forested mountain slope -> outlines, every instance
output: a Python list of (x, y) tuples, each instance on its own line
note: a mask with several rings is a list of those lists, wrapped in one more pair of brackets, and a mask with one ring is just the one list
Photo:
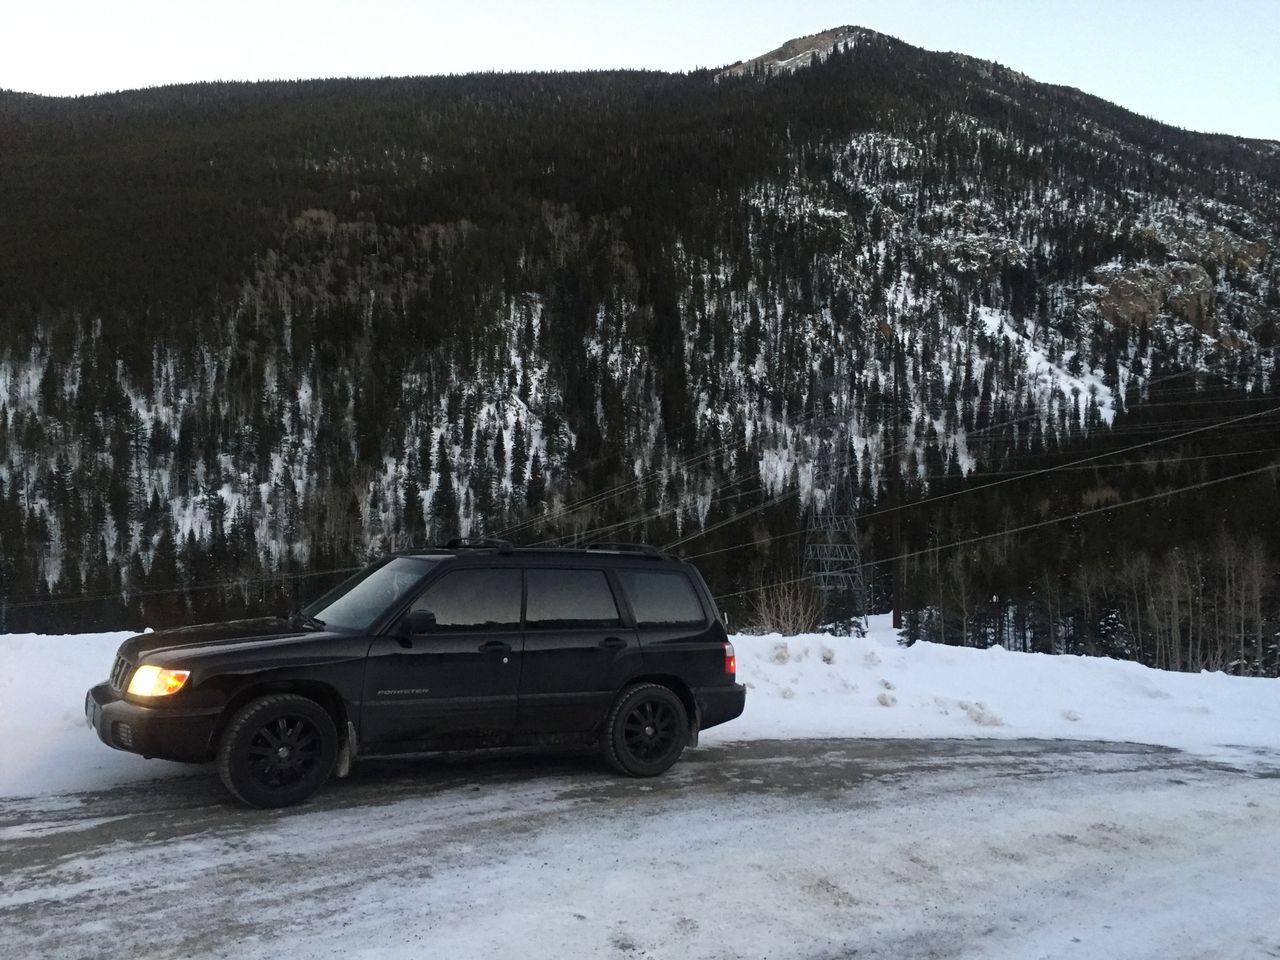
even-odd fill
[(792, 69), (499, 75), (181, 86), (67, 100), (0, 94), (0, 604), (8, 630), (150, 624), (263, 609), (321, 585), (298, 572), (339, 569), (407, 543), (503, 533), (520, 542), (650, 541), (696, 557), (729, 610), (747, 613), (760, 585), (798, 578), (812, 512), (856, 510), (872, 607), (910, 609), (913, 629), (948, 640), (1115, 652), (1185, 667), (1275, 668), (1280, 511), (1274, 464), (1280, 451), (1276, 318), (1280, 317), (1280, 145), (1181, 131), (970, 57), (926, 52), (864, 29), (828, 32)]

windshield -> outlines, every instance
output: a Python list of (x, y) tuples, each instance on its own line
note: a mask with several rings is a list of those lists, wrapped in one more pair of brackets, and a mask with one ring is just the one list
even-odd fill
[(382, 564), (363, 571), (338, 586), (304, 608), (304, 613), (320, 620), (328, 627), (361, 631), (366, 630), (382, 615), (416, 588), (436, 563), (434, 559), (411, 557), (396, 557)]

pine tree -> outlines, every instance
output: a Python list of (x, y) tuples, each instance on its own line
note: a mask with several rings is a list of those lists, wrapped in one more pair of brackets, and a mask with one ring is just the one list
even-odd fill
[(518, 491), (524, 489), (526, 467), (528, 460), (527, 442), (522, 421), (518, 416), (515, 421), (512, 433), (511, 476), (512, 489)]
[(531, 513), (540, 513), (545, 496), (545, 482), (540, 455), (536, 450), (530, 462), (526, 501)]
[(439, 439), (435, 458), (436, 470), (436, 482), (432, 506), (433, 525), (436, 538), (446, 540), (456, 535), (458, 522), (458, 503), (455, 491), (452, 461), (446, 442), (446, 437), (442, 434)]
[(422, 542), (426, 532), (426, 523), (423, 508), (421, 490), (413, 472), (408, 472), (403, 484), (403, 529), (408, 543), (417, 544)]

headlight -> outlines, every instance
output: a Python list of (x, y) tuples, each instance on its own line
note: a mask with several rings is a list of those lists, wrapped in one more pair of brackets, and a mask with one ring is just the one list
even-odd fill
[(158, 697), (171, 695), (181, 690), (190, 675), (190, 671), (165, 669), (154, 665), (145, 664), (138, 667), (131, 680), (128, 689), (129, 694), (148, 697)]

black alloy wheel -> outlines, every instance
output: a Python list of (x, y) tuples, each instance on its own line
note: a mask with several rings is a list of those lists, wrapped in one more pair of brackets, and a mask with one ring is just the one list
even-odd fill
[(632, 776), (655, 776), (670, 768), (681, 755), (689, 737), (688, 714), (683, 702), (671, 689), (656, 683), (642, 683), (624, 690), (612, 708), (606, 722), (602, 745), (606, 758), (615, 769)]
[(316, 727), (304, 716), (286, 716), (278, 717), (259, 728), (250, 741), (247, 752), (251, 759), (250, 771), (256, 783), (269, 790), (278, 790), (294, 786), (300, 782), (316, 767), (320, 759), (320, 735)]
[(666, 701), (656, 698), (649, 698), (641, 701), (629, 711), (624, 721), (624, 737), (629, 755), (645, 762), (650, 762), (668, 753), (676, 738), (676, 713)]
[(251, 701), (236, 712), (222, 734), (217, 757), (219, 773), (224, 785), (241, 802), (254, 807), (281, 807), (298, 803), (310, 796), (328, 779), (336, 763), (338, 748), (337, 728), (330, 714), (315, 701), (294, 694), (273, 694)]

